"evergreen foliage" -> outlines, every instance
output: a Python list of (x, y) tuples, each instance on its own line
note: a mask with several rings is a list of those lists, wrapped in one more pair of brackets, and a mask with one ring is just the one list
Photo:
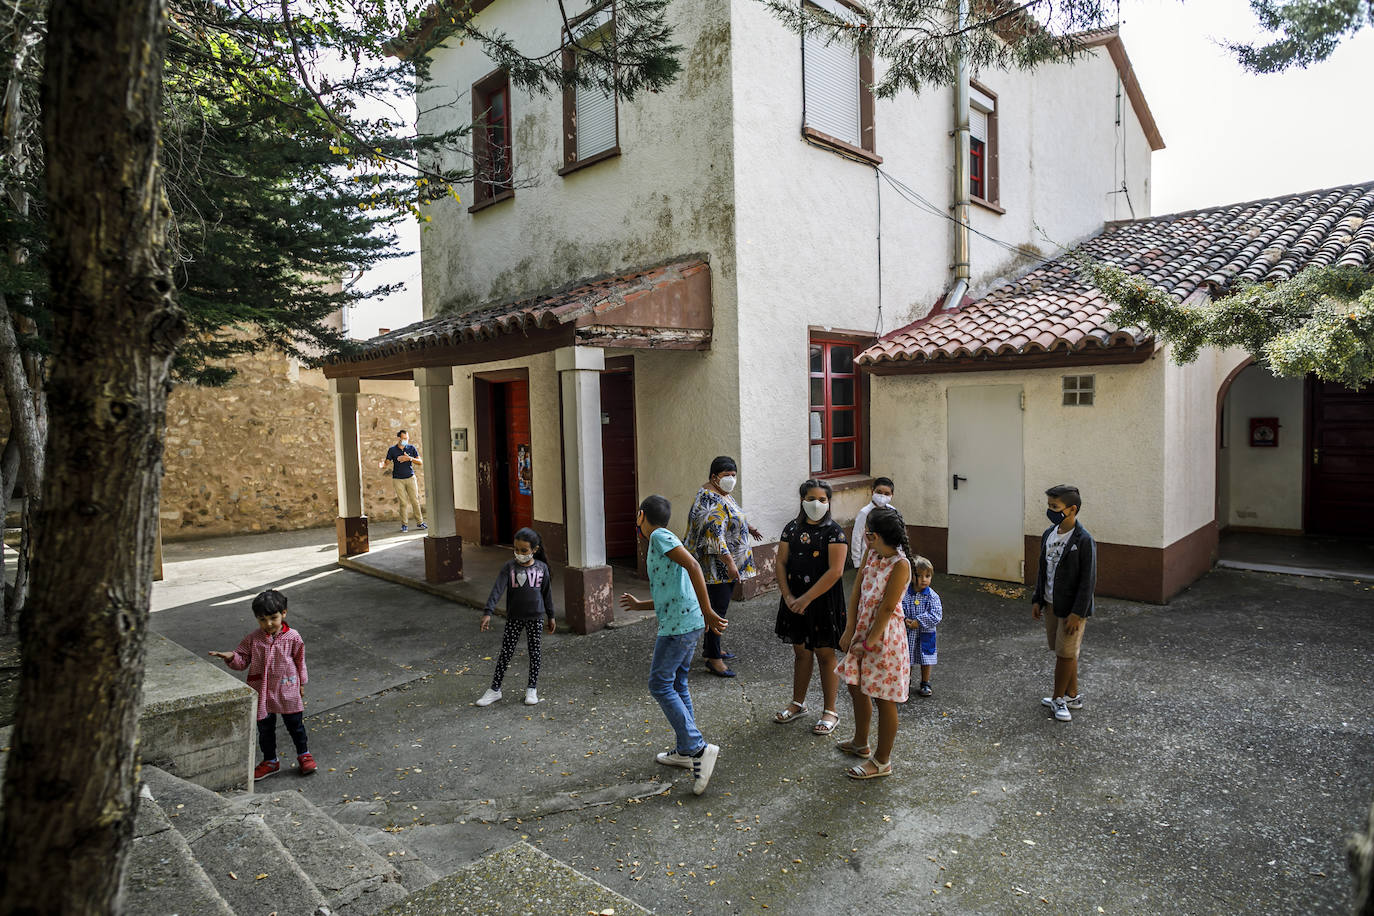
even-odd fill
[(1233, 294), (1184, 305), (1165, 291), (1116, 266), (1080, 256), (1080, 271), (1118, 307), (1110, 319), (1119, 325), (1142, 327), (1169, 342), (1173, 360), (1180, 365), (1194, 361), (1202, 347), (1242, 348), (1278, 377), (1302, 378), (1308, 374), (1358, 390), (1374, 380), (1374, 273), (1347, 267), (1308, 267), (1289, 280), (1240, 286)]
[(1367, 0), (1250, 0), (1251, 7), (1264, 30), (1281, 36), (1265, 44), (1225, 43), (1244, 68), (1254, 73), (1276, 73), (1295, 67), (1304, 68), (1328, 58), (1342, 42), (1366, 26), (1374, 26), (1374, 4)]

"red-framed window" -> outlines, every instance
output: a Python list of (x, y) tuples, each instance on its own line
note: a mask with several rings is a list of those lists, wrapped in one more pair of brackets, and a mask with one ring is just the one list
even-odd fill
[(513, 191), (513, 164), (509, 80), (508, 74), (497, 71), (484, 78), (473, 86), (474, 201), (480, 203)]
[(809, 350), (809, 423), (810, 439), (809, 472), (817, 477), (860, 473), (863, 459), (862, 379), (855, 362), (860, 349), (856, 342), (811, 338)]
[(975, 138), (970, 138), (970, 191), (972, 195), (981, 198), (987, 199), (986, 188), (986, 146), (985, 141)]

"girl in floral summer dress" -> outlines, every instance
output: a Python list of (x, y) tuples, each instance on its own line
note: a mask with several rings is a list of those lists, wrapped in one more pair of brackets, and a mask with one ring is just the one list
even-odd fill
[[(844, 752), (863, 759), (845, 772), (852, 779), (871, 779), (892, 774), (891, 754), (898, 725), (897, 704), (908, 700), (910, 665), (904, 618), (898, 608), (912, 575), (909, 557), (913, 556), (902, 515), (892, 508), (875, 508), (868, 516), (866, 533), (868, 556), (853, 589), (848, 606), (846, 628), (839, 645), (846, 653), (836, 670), (849, 687), (855, 727), (853, 739), (836, 745)], [(877, 704), (879, 721), (876, 751), (870, 748), (869, 739), (873, 700)]]

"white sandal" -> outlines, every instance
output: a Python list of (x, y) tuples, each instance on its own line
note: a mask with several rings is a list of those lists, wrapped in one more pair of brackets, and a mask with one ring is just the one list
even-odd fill
[[(829, 736), (839, 724), (840, 720), (839, 714), (834, 710), (826, 709), (823, 711), (822, 718), (817, 721), (812, 729), (813, 734), (821, 736)], [(835, 720), (828, 722), (826, 721), (825, 716), (833, 716)]]
[(775, 723), (780, 724), (788, 723), (803, 716), (807, 712), (808, 708), (804, 703), (799, 703), (794, 700), (789, 703), (788, 707), (777, 712), (774, 717)]

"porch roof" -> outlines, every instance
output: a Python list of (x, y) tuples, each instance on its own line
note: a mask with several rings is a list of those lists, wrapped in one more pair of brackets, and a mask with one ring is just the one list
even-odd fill
[[(1223, 295), (1237, 284), (1288, 279), (1307, 266), (1328, 265), (1374, 268), (1374, 183), (1369, 182), (1218, 207), (1108, 224), (1102, 233), (1078, 247), (1080, 252), (1140, 275), (1181, 302), (1196, 294)], [(1116, 306), (1079, 274), (1070, 255), (1043, 264), (977, 300), (949, 310), (938, 309), (914, 323), (890, 333), (859, 355), (859, 363), (875, 374), (940, 372), (1024, 367), (1089, 365), (1146, 360), (1154, 350), (1154, 340), (1140, 328), (1115, 326), (1107, 320)]]
[(692, 256), (661, 264), (576, 281), (560, 288), (485, 305), (469, 311), (430, 318), (364, 341), (358, 351), (332, 360), (324, 366), (325, 377), (404, 378), (415, 368), (461, 365), (530, 355), (572, 345), (608, 347), (709, 350), (712, 328), (710, 268), (704, 256)]

